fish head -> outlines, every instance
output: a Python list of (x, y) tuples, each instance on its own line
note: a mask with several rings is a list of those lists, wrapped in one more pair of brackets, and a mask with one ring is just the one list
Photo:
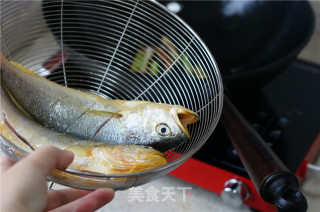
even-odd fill
[(155, 103), (149, 103), (151, 104), (142, 105), (134, 109), (126, 119), (126, 127), (131, 130), (131, 137), (139, 139), (139, 141), (142, 145), (146, 145), (151, 146), (160, 151), (166, 151), (171, 150), (177, 147), (190, 138), (190, 135), (187, 126), (198, 121), (199, 117), (197, 113), (178, 105), (171, 105)]

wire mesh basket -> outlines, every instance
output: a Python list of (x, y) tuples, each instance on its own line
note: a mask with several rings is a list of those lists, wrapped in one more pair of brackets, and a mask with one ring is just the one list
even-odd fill
[[(156, 1), (71, 1), (67, 0), (55, 1), (43, 0), (45, 1), (7, 1), (1, 2), (1, 51), (6, 58), (19, 63), (35, 73), (59, 84), (92, 93), (108, 99), (141, 100), (178, 105), (183, 106), (198, 113), (201, 120), (196, 124), (189, 126), (191, 139), (177, 148), (164, 153), (168, 161), (168, 165), (152, 170), (133, 174), (119, 175), (107, 175), (73, 171), (69, 170), (53, 170), (49, 177), (52, 181), (69, 186), (85, 189), (95, 189), (101, 187), (111, 187), (117, 189), (125, 189), (146, 183), (165, 175), (177, 167), (199, 150), (213, 132), (220, 116), (222, 108), (223, 92), (221, 77), (214, 59), (205, 45), (192, 29), (176, 16)], [(8, 140), (2, 138), (2, 149), (15, 160), (25, 157), (27, 153)]]

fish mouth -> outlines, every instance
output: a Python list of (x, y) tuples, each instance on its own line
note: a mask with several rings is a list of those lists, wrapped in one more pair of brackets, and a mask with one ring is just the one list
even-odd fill
[(199, 115), (196, 113), (188, 109), (184, 108), (173, 108), (174, 113), (171, 114), (175, 122), (178, 126), (181, 131), (188, 137), (186, 138), (190, 138), (189, 132), (187, 126), (190, 124), (196, 123), (199, 119)]

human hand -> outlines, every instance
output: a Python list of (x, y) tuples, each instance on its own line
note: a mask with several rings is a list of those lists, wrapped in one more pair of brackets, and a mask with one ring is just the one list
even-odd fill
[(52, 146), (48, 146), (35, 151), (27, 157), (16, 163), (4, 155), (1, 159), (1, 211), (44, 211), (53, 210), (54, 212), (75, 211), (95, 211), (112, 200), (114, 196), (114, 189), (99, 189), (95, 191), (88, 191), (76, 189), (66, 189), (62, 190), (48, 191), (46, 177), (52, 169), (65, 169), (72, 161), (74, 156), (73, 156), (72, 152), (64, 151)]

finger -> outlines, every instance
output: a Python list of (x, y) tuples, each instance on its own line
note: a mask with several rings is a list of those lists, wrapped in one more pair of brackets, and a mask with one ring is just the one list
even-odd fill
[(19, 163), (17, 163), (18, 169), (21, 167), (25, 170), (30, 170), (30, 172), (35, 171), (39, 171), (41, 176), (47, 176), (51, 170), (55, 168), (59, 169), (63, 169), (67, 168), (70, 163), (72, 162), (73, 158), (74, 157), (72, 152), (68, 151), (61, 150), (53, 146), (47, 146), (39, 149), (34, 152), (28, 156)]
[(80, 212), (92, 212), (97, 210), (103, 206), (111, 201), (114, 197), (114, 190), (112, 189), (99, 189), (91, 193), (82, 198), (56, 209), (52, 210), (52, 212), (67, 212), (71, 211)]
[(0, 167), (1, 173), (2, 173), (7, 170), (15, 164), (15, 161), (13, 161), (8, 157), (5, 155), (1, 157)]
[(59, 190), (51, 191), (49, 192), (47, 198), (47, 204), (45, 210), (45, 211), (50, 210), (52, 210), (63, 205), (65, 205), (82, 197), (92, 192), (93, 191), (89, 191), (77, 189), (61, 189), (63, 190)]

